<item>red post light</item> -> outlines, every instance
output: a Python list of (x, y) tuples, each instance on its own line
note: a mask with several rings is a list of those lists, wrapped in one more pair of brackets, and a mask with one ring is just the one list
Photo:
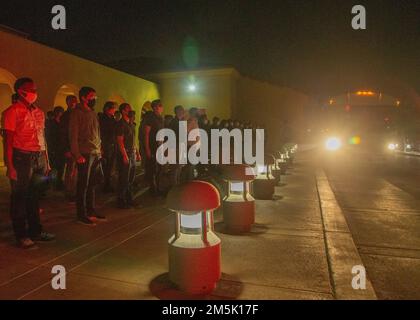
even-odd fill
[(275, 184), (276, 186), (275, 178), (272, 174), (271, 170), (272, 166), (275, 162), (274, 156), (270, 155), (265, 155), (264, 165), (258, 165), (256, 169), (258, 174), (253, 184), (253, 195), (256, 199), (263, 200), (272, 200), (275, 190)]
[(255, 200), (250, 193), (251, 185), (256, 176), (247, 174), (252, 171), (252, 168), (247, 165), (227, 165), (222, 168), (223, 177), (227, 183), (228, 187), (227, 195), (223, 201), (223, 207), (224, 223), (228, 230), (236, 233), (249, 232), (255, 221)]
[(201, 181), (192, 181), (187, 183), (173, 188), (169, 193), (167, 199), (167, 205), (170, 210), (174, 212), (176, 216), (175, 225), (175, 233), (169, 241), (169, 278), (181, 290), (191, 294), (210, 294), (215, 288), (217, 283), (221, 277), (221, 241), (214, 232), (214, 224), (213, 213), (220, 205), (220, 197), (219, 193), (215, 187), (209, 183)]

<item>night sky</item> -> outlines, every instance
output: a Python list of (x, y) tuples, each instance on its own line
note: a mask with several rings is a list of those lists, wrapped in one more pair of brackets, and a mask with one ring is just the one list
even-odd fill
[[(110, 0), (100, 1), (59, 0), (51, 1), (15, 1), (1, 0), (0, 23), (28, 33), (31, 39), (104, 64), (115, 65), (116, 61), (135, 59), (140, 62), (140, 67), (132, 70), (125, 65), (125, 70), (134, 73), (156, 71), (152, 69), (181, 69), (186, 67), (183, 57), (183, 47), (187, 40), (196, 44), (199, 50), (199, 62), (193, 67), (234, 66), (243, 74), (267, 81), (289, 86), (314, 94), (324, 94), (349, 87), (367, 87), (375, 84), (375, 79), (386, 77), (398, 78), (420, 91), (420, 0), (349, 1), (345, 0), (327, 1), (263, 1), (232, 0), (194, 1), (173, 0), (169, 1), (114, 1)], [(367, 10), (367, 31), (354, 31), (351, 27), (351, 7), (357, 4), (364, 4)], [(67, 10), (67, 31), (54, 31), (51, 27), (51, 9), (54, 4), (64, 5)]]

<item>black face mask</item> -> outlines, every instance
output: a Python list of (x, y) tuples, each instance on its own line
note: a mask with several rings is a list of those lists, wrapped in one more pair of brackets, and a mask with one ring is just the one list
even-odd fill
[(87, 104), (89, 108), (93, 109), (96, 103), (96, 99), (91, 99), (93, 100), (88, 100)]

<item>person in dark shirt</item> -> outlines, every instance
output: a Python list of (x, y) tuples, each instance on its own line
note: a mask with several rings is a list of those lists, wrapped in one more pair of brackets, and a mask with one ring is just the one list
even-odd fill
[(228, 129), (229, 131), (229, 121), (227, 120), (222, 120), (220, 123), (219, 129), (221, 130), (225, 129)]
[(65, 169), (64, 184), (65, 194), (67, 199), (72, 202), (75, 200), (76, 192), (77, 170), (76, 162), (72, 155), (70, 146), (69, 131), (69, 127), (70, 115), (72, 111), (76, 108), (78, 101), (77, 97), (73, 95), (66, 96), (67, 109), (61, 118), (60, 133), (60, 143), (63, 150), (64, 155), (66, 164), (65, 165)]
[(156, 139), (158, 131), (163, 128), (163, 120), (162, 116), (163, 110), (163, 106), (160, 100), (156, 100), (152, 102), (152, 108), (153, 112), (146, 114), (144, 120), (143, 128), (144, 132), (143, 132), (142, 136), (144, 140), (145, 152), (146, 157), (145, 162), (145, 177), (149, 184), (152, 195), (158, 195), (157, 183), (157, 179), (159, 167), (156, 160), (156, 153), (159, 145)]
[(52, 121), (53, 123), (54, 117), (54, 111), (52, 110), (48, 111), (47, 112), (47, 117), (45, 119), (45, 138), (49, 137), (48, 136), (48, 131), (50, 128)]
[(202, 129), (208, 133), (206, 134), (210, 134), (211, 126), (209, 122), (208, 118), (206, 114), (203, 114), (199, 116), (198, 120), (199, 128)]
[(136, 112), (133, 110), (131, 110), (128, 114), (130, 124), (134, 124), (136, 127), (135, 117), (136, 119)]
[(169, 126), (169, 128), (175, 132), (178, 141), (179, 131), (179, 122), (181, 121), (185, 121), (185, 110), (183, 106), (179, 105), (174, 108), (174, 117)]
[(211, 129), (217, 129), (217, 131), (220, 127), (220, 118), (218, 117), (213, 117), (211, 127)]
[(70, 118), (69, 129), (71, 152), (76, 160), (78, 169), (77, 186), (77, 215), (79, 223), (90, 226), (95, 226), (97, 220), (106, 220), (105, 216), (98, 214), (95, 208), (95, 190), (103, 176), (101, 164), (101, 144), (99, 122), (94, 107), (97, 99), (96, 92), (93, 88), (87, 87), (82, 87), (79, 93), (80, 105), (72, 111)]
[(112, 192), (114, 191), (111, 185), (112, 171), (115, 163), (116, 155), (116, 137), (115, 135), (117, 122), (114, 117), (115, 113), (117, 110), (117, 103), (110, 101), (105, 103), (103, 109), (103, 113), (99, 119), (102, 146), (103, 154), (103, 159), (105, 160), (104, 171), (104, 192)]
[(172, 121), (174, 118), (174, 116), (170, 115), (165, 115), (164, 120), (164, 128), (170, 128), (170, 125)]
[(116, 111), (114, 116), (116, 120), (117, 121), (121, 120), (122, 116), (120, 112), (118, 111)]
[(118, 146), (117, 161), (119, 176), (118, 199), (118, 207), (122, 209), (129, 209), (133, 204), (133, 197), (132, 192), (135, 175), (135, 166), (136, 161), (140, 161), (140, 154), (135, 145), (135, 125), (131, 106), (127, 103), (122, 103), (119, 108), (122, 118), (116, 125), (116, 141)]
[(64, 113), (64, 107), (58, 106), (53, 109), (54, 117), (50, 122), (46, 136), (47, 140), (48, 150), (49, 157), (52, 169), (56, 170), (56, 175), (55, 188), (60, 191), (63, 187), (63, 178), (65, 166), (65, 162), (64, 151), (62, 146), (60, 137), (61, 119)]
[[(179, 164), (179, 147), (180, 149), (179, 140), (179, 123), (182, 121), (186, 121), (185, 116), (185, 110), (183, 106), (181, 105), (177, 105), (174, 109), (174, 118), (171, 122), (170, 127), (170, 129), (174, 131), (177, 140), (176, 147), (176, 154), (177, 164), (173, 165), (172, 166), (171, 171), (172, 175), (171, 178), (171, 182), (173, 186), (177, 185), (181, 183), (181, 176), (184, 165)], [(186, 150), (186, 146), (184, 146), (185, 151)]]
[(142, 109), (141, 114), (141, 118), (140, 125), (138, 133), (138, 137), (139, 147), (140, 154), (142, 159), (141, 164), (141, 166), (144, 170), (145, 166), (145, 162), (146, 156), (144, 141), (144, 126), (145, 122), (144, 119), (148, 117), (148, 114), (152, 113), (151, 111), (147, 111), (144, 109)]

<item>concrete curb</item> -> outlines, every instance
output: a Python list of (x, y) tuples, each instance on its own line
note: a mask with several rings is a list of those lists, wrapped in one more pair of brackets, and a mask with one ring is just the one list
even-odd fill
[(323, 170), (317, 170), (316, 177), (316, 181), (323, 226), (331, 282), (333, 294), (336, 299), (343, 300), (377, 300), (377, 296), (367, 274), (366, 277), (366, 290), (355, 290), (352, 286), (352, 281), (355, 274), (351, 274), (354, 266), (364, 266), (356, 246), (354, 242), (343, 213), (337, 202), (328, 180)]
[(420, 153), (416, 152), (407, 152), (399, 151), (395, 151), (396, 154), (409, 156), (416, 157), (420, 157)]

